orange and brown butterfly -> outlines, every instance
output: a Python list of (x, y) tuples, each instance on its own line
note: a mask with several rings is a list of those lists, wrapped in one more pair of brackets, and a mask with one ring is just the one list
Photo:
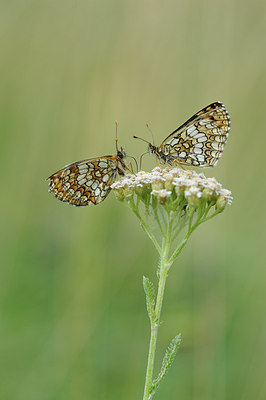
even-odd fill
[[(148, 142), (149, 145), (148, 152), (155, 155), (160, 163), (165, 164), (174, 165), (175, 163), (180, 164), (204, 167), (214, 166), (222, 154), (225, 144), (227, 140), (230, 128), (230, 117), (225, 107), (222, 103), (217, 101), (205, 107), (196, 113), (183, 124), (170, 134), (158, 147)], [(135, 136), (133, 137), (141, 139)]]
[[(117, 134), (116, 137), (116, 154), (79, 161), (68, 165), (53, 174), (48, 178), (49, 182), (49, 191), (53, 193), (59, 200), (63, 201), (75, 206), (84, 206), (93, 204), (96, 205), (102, 202), (108, 195), (111, 190), (111, 186), (118, 175), (122, 176), (125, 175), (125, 170), (128, 169), (123, 160), (125, 159), (126, 154), (122, 147), (118, 150), (117, 139)], [(116, 126), (118, 124), (116, 120)]]

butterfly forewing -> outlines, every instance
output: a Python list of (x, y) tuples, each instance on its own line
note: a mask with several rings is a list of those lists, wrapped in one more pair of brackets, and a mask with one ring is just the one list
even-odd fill
[(230, 128), (230, 117), (224, 105), (219, 102), (215, 102), (204, 108), (194, 115), (187, 121), (168, 136), (157, 149), (157, 155), (162, 161), (171, 165), (176, 161), (181, 164), (185, 164), (204, 167), (215, 165), (220, 157), (224, 148)]
[(84, 206), (92, 204), (97, 205), (105, 199), (111, 190), (111, 185), (115, 180), (117, 173), (122, 174), (125, 166), (122, 160), (116, 155), (80, 161), (70, 164), (52, 175), (49, 178), (50, 191), (53, 192), (56, 197), (62, 201), (64, 201), (76, 206)]

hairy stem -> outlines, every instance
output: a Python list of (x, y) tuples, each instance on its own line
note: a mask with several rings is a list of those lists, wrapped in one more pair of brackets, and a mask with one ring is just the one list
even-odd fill
[(149, 350), (145, 384), (143, 400), (151, 400), (154, 394), (151, 394), (155, 356), (157, 340), (158, 336), (158, 331), (160, 324), (160, 319), (161, 313), (166, 282), (167, 274), (172, 263), (169, 263), (168, 258), (169, 248), (170, 250), (171, 239), (172, 221), (169, 213), (168, 217), (167, 230), (165, 236), (163, 237), (161, 250), (160, 253), (160, 260), (159, 279), (157, 295), (156, 303), (155, 308), (155, 321), (151, 321), (151, 332)]

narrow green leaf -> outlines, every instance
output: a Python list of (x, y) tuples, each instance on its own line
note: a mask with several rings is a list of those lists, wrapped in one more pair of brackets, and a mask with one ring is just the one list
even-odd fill
[(155, 314), (155, 292), (154, 287), (152, 283), (147, 277), (143, 276), (143, 285), (146, 297), (146, 301), (148, 314), (150, 319), (151, 323), (154, 323), (156, 319)]
[(163, 358), (161, 370), (158, 375), (156, 379), (153, 380), (150, 393), (153, 395), (159, 386), (161, 382), (166, 375), (174, 359), (181, 342), (181, 334), (178, 334), (170, 343), (170, 344), (166, 350), (164, 358)]
[(159, 255), (161, 255), (161, 249), (155, 237), (150, 229), (140, 217), (139, 216), (140, 222), (141, 220), (140, 225), (145, 232), (153, 243), (157, 251), (158, 251)]

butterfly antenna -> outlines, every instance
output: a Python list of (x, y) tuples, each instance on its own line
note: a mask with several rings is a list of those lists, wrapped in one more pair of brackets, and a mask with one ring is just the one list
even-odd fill
[(115, 123), (116, 127), (116, 135), (115, 139), (116, 143), (116, 150), (118, 153), (118, 138), (117, 134), (118, 128), (118, 122), (116, 119)]
[(146, 123), (146, 127), (151, 135), (152, 137), (152, 138), (153, 147), (155, 142), (154, 141), (154, 137), (152, 132), (148, 124), (149, 123)]
[(144, 155), (149, 154), (149, 152), (147, 152), (143, 153), (140, 157), (140, 171), (142, 167), (142, 159)]
[(134, 135), (133, 138), (135, 138), (143, 141), (150, 145), (150, 144), (151, 143), (146, 140), (142, 138), (138, 137)]
[(128, 157), (133, 159), (134, 160), (136, 165), (137, 171), (139, 171), (138, 166), (138, 164), (136, 158), (132, 156), (127, 155), (126, 157), (128, 158)]

